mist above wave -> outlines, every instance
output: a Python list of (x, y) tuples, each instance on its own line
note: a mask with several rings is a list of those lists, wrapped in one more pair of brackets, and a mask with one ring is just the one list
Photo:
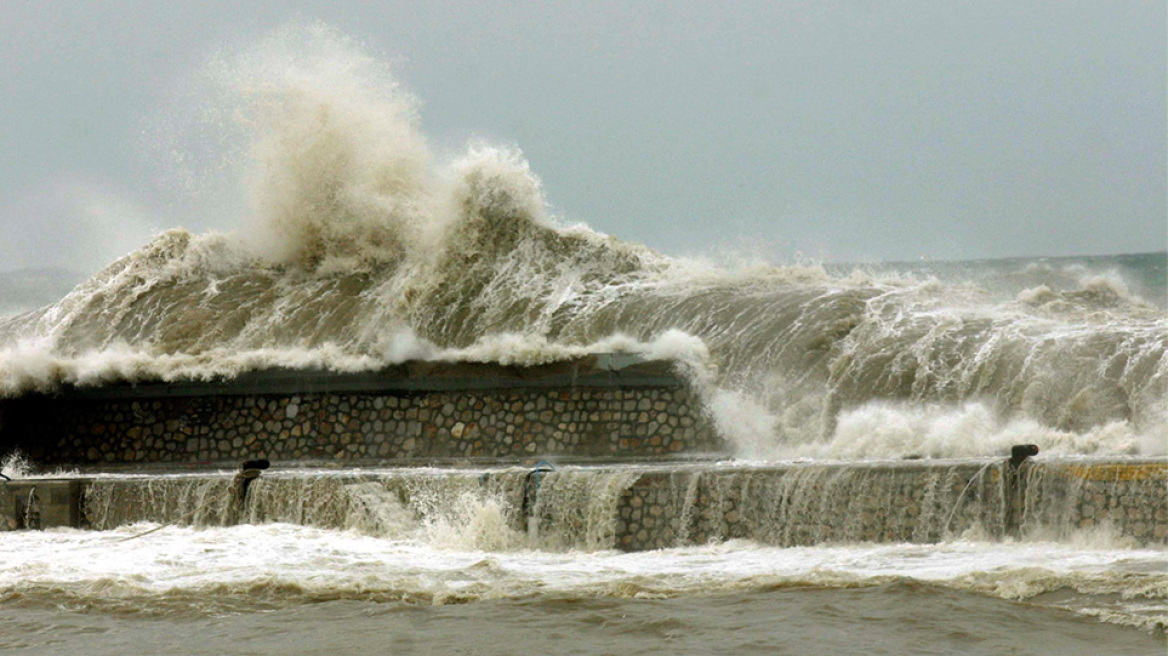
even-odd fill
[[(384, 64), (335, 31), (321, 25), (292, 25), (242, 51), (217, 57), (207, 66), (217, 121), (227, 121), (252, 206), (238, 231), (197, 235), (176, 228), (118, 260), (52, 306), (0, 321), (0, 391), (9, 396), (69, 384), (92, 385), (113, 381), (211, 379), (272, 366), (363, 371), (410, 359), (457, 359), (534, 363), (600, 351), (626, 351), (677, 359), (720, 427), (744, 455), (982, 455), (999, 452), (1003, 437), (1025, 434), (1068, 453), (1144, 453), (1163, 440), (1168, 383), (1168, 318), (1113, 277), (1083, 276), (1081, 286), (1033, 285), (1007, 299), (984, 285), (901, 274), (830, 274), (820, 266), (723, 266), (673, 258), (547, 216), (541, 184), (518, 149), (475, 142), (449, 161), (433, 156), (418, 126), (418, 102), (398, 85)], [(964, 416), (946, 442), (929, 436), (943, 421), (921, 417)]]

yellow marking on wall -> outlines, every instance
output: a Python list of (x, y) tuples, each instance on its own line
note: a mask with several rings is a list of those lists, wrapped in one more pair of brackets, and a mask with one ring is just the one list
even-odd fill
[(1053, 470), (1065, 475), (1086, 480), (1099, 481), (1129, 481), (1152, 480), (1168, 480), (1168, 463), (1141, 463), (1137, 464), (1097, 464), (1075, 465), (1046, 465)]

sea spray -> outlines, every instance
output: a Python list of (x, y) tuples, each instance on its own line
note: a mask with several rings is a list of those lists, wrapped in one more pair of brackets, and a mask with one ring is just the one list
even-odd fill
[(26, 457), (17, 450), (4, 456), (0, 461), (0, 476), (9, 479), (9, 480), (23, 478), (29, 475), (32, 468)]
[[(673, 357), (719, 427), (744, 458), (992, 455), (1017, 436), (1063, 453), (1123, 454), (1154, 451), (1163, 441), (1163, 408), (1168, 400), (1168, 317), (1113, 277), (1057, 270), (1014, 273), (1011, 280), (1037, 283), (1004, 297), (984, 274), (985, 285), (915, 275), (835, 274), (820, 266), (722, 268), (668, 257), (579, 226), (564, 227), (546, 213), (542, 185), (517, 149), (474, 142), (450, 164), (432, 157), (418, 128), (417, 105), (382, 63), (328, 27), (293, 25), (240, 52), (222, 54), (204, 73), (215, 116), (239, 142), (227, 146), (250, 191), (251, 207), (237, 232), (197, 235), (175, 228), (115, 262), (54, 305), (0, 321), (0, 391), (9, 396), (71, 385), (99, 385), (114, 381), (214, 379), (270, 367), (372, 370), (411, 358), (536, 363), (570, 355), (611, 350)], [(1057, 273), (1071, 280), (1066, 289), (1051, 277)]]

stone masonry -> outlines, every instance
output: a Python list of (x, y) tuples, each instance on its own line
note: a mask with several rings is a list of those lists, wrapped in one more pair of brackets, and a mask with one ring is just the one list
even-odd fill
[[(986, 466), (975, 463), (907, 463), (704, 468), (662, 468), (644, 472), (622, 495), (617, 505), (617, 547), (631, 552), (740, 538), (784, 546), (821, 544), (827, 542), (936, 542), (974, 528), (989, 535), (1032, 534), (1054, 537), (1071, 531), (1100, 530), (1135, 544), (1168, 544), (1168, 462), (1162, 460), (1136, 463), (1028, 463), (1016, 480), (1018, 489), (1008, 493), (1005, 462)], [(1007, 512), (1007, 498), (1019, 507)]]
[(25, 398), (8, 403), (3, 412), (3, 435), (39, 464), (223, 463), (263, 457), (276, 461), (383, 461), (422, 462), (475, 459), (509, 462), (534, 457), (633, 459), (715, 453), (726, 450), (692, 393), (660, 365), (646, 374), (621, 376), (588, 363), (567, 375), (560, 369), (543, 376), (501, 375), (498, 370), (462, 365), (445, 370), (428, 367), (420, 374), (384, 378), (355, 390), (314, 391), (304, 384), (265, 394), (263, 386), (241, 390), (238, 383), (201, 386), (187, 394), (167, 388)]

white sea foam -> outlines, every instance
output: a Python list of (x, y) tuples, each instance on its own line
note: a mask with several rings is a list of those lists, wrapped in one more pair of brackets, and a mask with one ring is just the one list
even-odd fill
[[(9, 534), (0, 545), (0, 597), (14, 592), (59, 603), (150, 612), (151, 606), (177, 602), (199, 607), (237, 607), (249, 599), (279, 605), (337, 598), (403, 600), (437, 604), (485, 599), (574, 596), (659, 598), (800, 586), (857, 587), (902, 580), (918, 581), (1019, 601), (1057, 590), (1073, 591), (1075, 597), (1058, 602), (1081, 613), (1119, 613), (1124, 622), (1163, 627), (1168, 618), (1168, 559), (1161, 549), (1112, 549), (1047, 542), (993, 543), (958, 541), (932, 545), (856, 545), (774, 548), (741, 541), (644, 553), (592, 552), (500, 551), (497, 544), (483, 543), (473, 513), (461, 526), (462, 537), (452, 538), (453, 524), (427, 534), (443, 546), (412, 540), (387, 540), (356, 534), (279, 524), (200, 529), (170, 527), (135, 540), (122, 540), (151, 527), (139, 524), (114, 531), (89, 532), (66, 529)], [(1110, 599), (1111, 594), (1142, 603), (1141, 612), (1124, 614)]]
[(1124, 278), (1117, 271), (1089, 272), (1081, 268), (1076, 271), (1071, 285), (1066, 289), (1053, 288), (1046, 284), (1042, 284), (1022, 290), (1017, 296), (1018, 302), (1050, 312), (1079, 313), (1103, 310), (1120, 306), (1151, 310), (1153, 305), (1132, 291)]
[(894, 458), (910, 455), (933, 458), (990, 456), (1008, 453), (1013, 444), (1036, 444), (1043, 454), (1056, 455), (1085, 454), (1110, 455), (1127, 455), (1141, 453), (1142, 440), (1152, 439), (1155, 434), (1143, 435), (1128, 422), (1116, 421), (1081, 432), (1058, 430), (1027, 418), (1003, 419), (984, 403), (970, 402), (958, 406), (934, 404), (926, 405), (875, 403), (841, 413), (835, 433), (825, 452), (834, 458), (847, 459), (879, 457)]
[(0, 474), (10, 479), (16, 479), (23, 478), (30, 474), (31, 470), (31, 465), (23, 454), (18, 451), (6, 454), (0, 462)]

